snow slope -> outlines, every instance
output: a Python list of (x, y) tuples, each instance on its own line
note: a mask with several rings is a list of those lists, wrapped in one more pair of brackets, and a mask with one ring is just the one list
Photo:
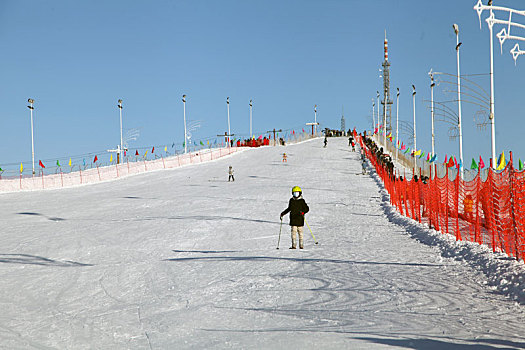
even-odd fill
[[(361, 167), (357, 153), (349, 152), (346, 138), (330, 139), (326, 149), (319, 138), (292, 146), (254, 149), (209, 163), (140, 175), (122, 180), (69, 189), (0, 195), (0, 221), (2, 225), (2, 250), (0, 254), (0, 349), (183, 349), (187, 348), (328, 349), (504, 349), (525, 347), (524, 307), (511, 299), (520, 297), (493, 280), (494, 269), (511, 264), (505, 271), (518, 281), (510, 284), (518, 289), (523, 278), (518, 265), (491, 255), (495, 268), (484, 267), (475, 255), (490, 256), (480, 248), (452, 242), (393, 212), (376, 177), (359, 175)], [(306, 219), (320, 243), (316, 247), (305, 227), (306, 249), (290, 251), (289, 226), (283, 224), (280, 250), (275, 250), (279, 231), (279, 213), (286, 207), (293, 185), (300, 185), (311, 210)], [(228, 165), (235, 169), (236, 182), (227, 183)], [(281, 163), (282, 151), (288, 154), (288, 163)]]

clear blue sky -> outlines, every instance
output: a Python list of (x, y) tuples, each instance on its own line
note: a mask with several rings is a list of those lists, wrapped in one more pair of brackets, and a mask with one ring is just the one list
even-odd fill
[[(325, 127), (339, 128), (343, 104), (347, 128), (356, 126), (359, 131), (370, 125), (371, 101), (382, 86), (378, 70), (382, 62), (384, 29), (388, 34), (392, 89), (401, 88), (400, 119), (412, 122), (411, 84), (417, 87), (416, 103), (418, 146), (430, 151), (430, 113), (427, 101), (430, 97), (428, 70), (456, 73), (455, 36), (451, 25), (456, 22), (460, 28), (462, 74), (489, 73), (489, 38), (486, 22), (480, 28), (474, 0), (423, 1), (419, 0), (387, 1), (121, 1), (4, 1), (0, 3), (0, 48), (2, 84), (0, 94), (0, 165), (31, 160), (30, 122), (26, 99), (35, 98), (35, 150), (37, 159), (55, 159), (108, 149), (119, 144), (119, 120), (117, 100), (123, 98), (124, 129), (140, 128), (140, 136), (130, 147), (147, 147), (176, 143), (180, 149), (183, 139), (183, 110), (181, 96), (187, 94), (187, 119), (202, 121), (202, 126), (193, 136), (197, 139), (213, 136), (227, 130), (226, 97), (230, 97), (231, 132), (247, 135), (249, 128), (249, 100), (254, 99), (253, 128), (257, 134), (273, 128), (297, 129), (313, 118), (313, 105), (318, 104), (318, 121)], [(515, 65), (509, 51), (515, 42), (505, 43), (502, 55), (495, 39), (495, 63), (497, 152), (512, 150), (523, 158), (525, 113), (523, 109), (525, 56)], [(477, 132), (473, 119), (477, 109), (465, 105), (463, 112), (465, 159), (490, 155), (490, 132)], [(447, 124), (436, 125), (437, 151), (440, 160), (445, 154), (457, 153), (457, 142), (449, 141)], [(438, 100), (455, 99), (442, 84), (434, 91)], [(497, 4), (525, 9), (523, 2), (496, 0)], [(488, 75), (476, 80), (489, 91)]]

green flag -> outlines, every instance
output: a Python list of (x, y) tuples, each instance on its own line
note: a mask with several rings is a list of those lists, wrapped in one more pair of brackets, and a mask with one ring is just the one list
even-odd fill
[(201, 140), (200, 143), (200, 145), (204, 146), (204, 144)]
[(404, 153), (407, 154), (410, 150), (410, 149), (408, 146)]
[(419, 155), (420, 160), (424, 155), (426, 153), (422, 151), (420, 157)]
[(0, 172), (3, 172), (4, 171), (0, 166)]
[(185, 146), (185, 140), (182, 145), (183, 145), (184, 148)]
[(59, 168), (61, 166), (59, 162), (59, 161), (58, 159), (56, 163)]
[[(524, 167), (522, 162), (520, 158), (519, 160), (519, 171), (523, 170)], [(1, 171), (1, 167), (0, 169)]]
[(478, 168), (478, 166), (474, 158), (472, 158), (471, 167), (470, 166), (471, 170), (479, 169)]

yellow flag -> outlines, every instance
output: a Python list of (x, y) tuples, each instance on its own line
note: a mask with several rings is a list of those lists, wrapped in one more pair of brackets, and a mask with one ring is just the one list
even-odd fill
[(421, 155), (421, 150), (419, 150), (414, 153), (415, 156), (420, 155)]
[(20, 167), (20, 173), (24, 172), (23, 171), (23, 165), (21, 162)]
[(164, 151), (167, 152), (167, 146), (165, 146)]
[(207, 142), (207, 145), (210, 145), (209, 139)]
[(70, 157), (69, 162), (70, 163), (68, 163), (71, 168), (72, 165), (72, 161)]
[(498, 167), (497, 166), (496, 170), (502, 170), (506, 167), (505, 156), (505, 155), (503, 151), (500, 157)]
[(110, 158), (110, 163), (114, 162), (113, 161), (113, 158), (111, 153)]
[(148, 152), (148, 151), (147, 149), (144, 155), (144, 157), (146, 157)]

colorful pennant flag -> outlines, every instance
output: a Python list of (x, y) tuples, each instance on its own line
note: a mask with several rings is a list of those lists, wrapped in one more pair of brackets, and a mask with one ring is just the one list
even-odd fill
[(480, 155), (479, 168), (480, 170), (484, 168), (485, 166), (484, 162), (483, 161), (481, 156)]
[(434, 156), (430, 159), (430, 163), (432, 163), (436, 161), (437, 157), (437, 155), (432, 155)]
[(113, 156), (111, 152), (110, 157), (110, 163), (114, 162), (113, 161)]
[(59, 160), (57, 160), (56, 164), (59, 168), (61, 166), (59, 162)]
[(151, 153), (154, 153), (155, 147), (153, 146)]
[(451, 156), (449, 159), (447, 166), (449, 168), (451, 168), (455, 166), (454, 158)]
[(93, 161), (95, 164), (98, 160), (97, 154), (96, 156), (95, 154), (94, 161)]
[[(519, 171), (523, 170), (523, 164), (520, 158), (519, 160), (519, 170), (518, 168)], [(0, 169), (1, 171), (1, 167)]]
[(506, 166), (505, 155), (503, 151), (498, 160), (498, 168), (497, 166), (496, 170), (503, 170)]
[(23, 165), (21, 162), (20, 167), (20, 173), (24, 172), (23, 171)]
[(477, 170), (478, 168), (478, 166), (474, 158), (472, 158), (471, 167), (470, 166), (471, 170)]
[(167, 152), (167, 146), (165, 146), (164, 151)]
[(204, 145), (204, 144), (201, 140), (200, 143), (203, 147)]
[(137, 149), (135, 155), (138, 156), (139, 156), (139, 153)]
[(41, 160), (39, 160), (39, 166), (43, 168), (45, 168), (45, 167)]
[(72, 165), (72, 161), (70, 157), (68, 165), (71, 167)]

